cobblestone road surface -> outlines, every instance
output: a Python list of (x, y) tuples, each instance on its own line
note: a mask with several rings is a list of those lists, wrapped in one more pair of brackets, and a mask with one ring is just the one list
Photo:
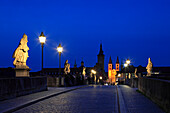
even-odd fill
[(157, 105), (143, 95), (137, 92), (136, 89), (130, 87), (126, 85), (122, 85), (118, 86), (120, 88), (123, 98), (123, 99), (125, 103), (126, 111), (127, 109), (126, 113), (164, 113)]
[(117, 113), (117, 105), (116, 88), (113, 86), (88, 86), (90, 87), (80, 89), (66, 93), (50, 98), (27, 107), (19, 110), (14, 113)]
[(55, 88), (51, 87), (47, 89), (49, 90), (48, 91), (44, 91), (31, 94), (23, 96), (18, 97), (16, 98), (3, 101), (0, 101), (0, 113), (10, 109), (10, 108), (14, 108), (18, 106), (23, 105), (23, 104), (31, 102), (31, 101), (42, 97), (47, 96), (51, 94), (54, 94), (58, 92), (67, 90), (72, 88), (73, 87), (63, 88)]

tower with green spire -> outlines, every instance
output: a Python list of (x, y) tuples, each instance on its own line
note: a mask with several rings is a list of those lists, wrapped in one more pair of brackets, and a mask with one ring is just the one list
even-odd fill
[(102, 42), (100, 45), (100, 50), (98, 56), (97, 54), (98, 58), (98, 65), (102, 71), (103, 69), (104, 71), (104, 59), (105, 55), (103, 53), (102, 46)]

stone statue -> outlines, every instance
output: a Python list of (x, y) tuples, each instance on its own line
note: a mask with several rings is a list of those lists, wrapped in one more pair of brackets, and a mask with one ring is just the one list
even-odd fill
[(64, 66), (64, 74), (66, 74), (70, 73), (70, 63), (69, 65), (68, 60), (66, 60)]
[(28, 54), (29, 47), (27, 45), (28, 39), (27, 41), (27, 36), (28, 35), (24, 34), (21, 40), (20, 41), (20, 42), (17, 48), (14, 52), (12, 57), (16, 59), (13, 61), (13, 65), (17, 68), (29, 68), (26, 64), (27, 58), (29, 57)]
[(86, 67), (83, 67), (83, 70), (82, 75), (85, 76), (86, 74)]
[(151, 76), (152, 70), (152, 65), (153, 67), (151, 60), (151, 58), (148, 58), (148, 64), (146, 68), (147, 70), (147, 76)]
[(138, 78), (137, 73), (137, 68), (135, 68), (135, 74), (134, 72), (135, 78)]

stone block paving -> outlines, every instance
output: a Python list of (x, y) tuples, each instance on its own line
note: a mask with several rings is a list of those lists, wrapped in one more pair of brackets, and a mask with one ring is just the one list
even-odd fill
[(21, 106), (21, 105), (29, 103), (33, 101), (38, 100), (42, 98), (47, 97), (51, 95), (59, 93), (65, 91), (72, 89), (78, 88), (83, 86), (75, 86), (73, 87), (62, 87), (64, 88), (60, 87), (48, 87), (48, 91), (44, 91), (31, 94), (23, 96), (22, 96), (12, 99), (1, 101), (0, 102), (0, 113), (3, 112), (7, 111), (14, 108)]
[(121, 93), (124, 101), (127, 112), (128, 113), (164, 113), (158, 106), (149, 99), (140, 93), (135, 90), (137, 90), (136, 88), (132, 88), (126, 85), (119, 85), (118, 88), (119, 88), (121, 92), (118, 93)]
[(24, 108), (17, 111), (14, 113), (117, 113), (117, 100), (115, 87), (111, 86), (88, 86), (90, 87), (83, 88), (69, 92), (61, 94), (56, 96), (37, 103)]
[[(85, 87), (83, 88), (58, 95), (52, 97), (38, 102), (18, 110), (14, 112), (17, 113), (118, 113), (117, 94), (116, 86), (98, 86), (94, 85), (94, 86)], [(124, 110), (124, 111), (120, 113), (164, 113), (159, 107), (150, 100), (141, 94), (135, 91), (137, 90), (135, 89), (125, 85), (119, 85), (118, 88), (119, 99), (121, 108), (125, 109)], [(54, 94), (72, 89), (78, 88), (83, 86), (75, 86), (77, 87), (57, 88), (49, 88), (49, 90), (24, 96), (8, 100), (2, 101), (0, 101), (0, 113), (22, 105), (48, 96)]]

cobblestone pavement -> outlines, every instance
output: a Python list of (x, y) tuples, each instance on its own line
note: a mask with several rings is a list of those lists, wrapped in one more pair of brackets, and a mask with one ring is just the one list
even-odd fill
[(6, 111), (11, 110), (9, 109), (15, 108), (24, 104), (29, 103), (35, 100), (37, 100), (41, 98), (46, 97), (50, 95), (65, 91), (76, 88), (81, 87), (83, 86), (75, 86), (73, 87), (65, 87), (61, 88), (57, 87), (50, 87), (49, 86), (48, 91), (44, 91), (31, 94), (23, 96), (18, 97), (16, 98), (3, 101), (0, 101), (0, 113)]
[(66, 93), (50, 98), (32, 105), (19, 110), (14, 113), (117, 113), (117, 106), (116, 87), (112, 86), (88, 86), (90, 87), (83, 88)]
[(135, 91), (137, 90), (135, 89), (125, 85), (119, 85), (118, 88), (120, 88), (120, 92), (118, 93), (121, 93), (125, 104), (125, 107), (127, 111), (127, 113), (164, 113), (157, 105), (147, 98), (141, 94)]

